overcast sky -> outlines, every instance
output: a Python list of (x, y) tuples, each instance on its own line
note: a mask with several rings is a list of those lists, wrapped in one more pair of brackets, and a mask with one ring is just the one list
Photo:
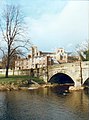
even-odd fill
[(89, 1), (85, 0), (0, 0), (1, 5), (0, 7), (3, 7), (4, 4), (12, 3), (21, 5), (23, 11), (25, 15), (25, 22), (26, 22), (29, 29), (29, 35), (33, 44), (38, 46), (39, 49), (45, 51), (53, 51), (57, 48), (63, 48), (67, 51), (74, 51), (77, 45), (89, 39), (88, 37), (89, 33), (89, 10)]

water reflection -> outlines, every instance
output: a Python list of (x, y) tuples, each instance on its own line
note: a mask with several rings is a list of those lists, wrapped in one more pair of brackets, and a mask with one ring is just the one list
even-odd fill
[(54, 91), (56, 90), (46, 88), (42, 89), (26, 91), (16, 91), (4, 92), (0, 92), (0, 120), (70, 120), (88, 120), (89, 114), (89, 97), (87, 93), (85, 95), (85, 91), (78, 91), (69, 93), (65, 96), (66, 95), (59, 95)]
[(84, 91), (84, 92), (89, 99), (89, 88), (85, 88)]
[(57, 85), (51, 88), (52, 92), (56, 93), (58, 95), (67, 95), (65, 94), (69, 93), (69, 85)]
[(0, 92), (0, 120), (3, 120), (4, 117), (6, 120), (6, 107), (7, 109), (5, 98), (6, 100), (6, 93), (4, 92)]

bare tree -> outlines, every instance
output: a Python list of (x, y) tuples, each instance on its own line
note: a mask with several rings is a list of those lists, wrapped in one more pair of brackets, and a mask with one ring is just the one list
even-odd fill
[(18, 51), (19, 48), (21, 52), (21, 48), (27, 48), (27, 46), (30, 42), (28, 41), (30, 40), (25, 37), (26, 36), (24, 23), (23, 20), (24, 22), (24, 18), (21, 13), (23, 13), (19, 10), (21, 9), (17, 6), (11, 5), (7, 5), (3, 11), (1, 20), (0, 24), (1, 22), (0, 26), (2, 34), (4, 39), (3, 40), (4, 43), (3, 43), (5, 46), (3, 51), (4, 51), (7, 56), (6, 65), (6, 74), (5, 76), (7, 79), (8, 75), (8, 71), (10, 66), (10, 62), (13, 57), (13, 54), (17, 52), (14, 52), (17, 50)]
[(77, 46), (77, 52), (79, 55), (81, 60), (84, 61), (89, 61), (89, 40), (82, 43), (82, 44)]

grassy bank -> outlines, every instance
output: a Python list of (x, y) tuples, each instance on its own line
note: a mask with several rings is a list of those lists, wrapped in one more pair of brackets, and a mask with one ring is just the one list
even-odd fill
[(7, 78), (3, 77), (5, 76), (0, 76), (0, 84), (4, 83), (9, 84), (9, 83), (13, 83), (17, 84), (21, 82), (26, 82), (31, 79), (40, 84), (44, 83), (44, 81), (43, 80), (36, 77), (32, 77), (27, 75), (21, 75), (17, 76), (10, 76)]
[(32, 80), (40, 84), (44, 84), (45, 82), (43, 80), (36, 77), (33, 77), (25, 75), (21, 75), (17, 76), (10, 76), (7, 78), (3, 77), (5, 76), (0, 76), (0, 91), (5, 91), (9, 90), (7, 91), (16, 90), (24, 90), (22, 89), (27, 90), (28, 88), (29, 87), (32, 85), (33, 85), (30, 80)]

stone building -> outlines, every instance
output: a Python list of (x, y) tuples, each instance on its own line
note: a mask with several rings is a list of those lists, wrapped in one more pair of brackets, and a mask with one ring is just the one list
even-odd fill
[(55, 58), (56, 56), (56, 60), (60, 63), (67, 63), (68, 59), (68, 55), (64, 50), (63, 48), (58, 48), (56, 51)]
[(31, 69), (32, 67), (32, 69), (45, 67), (49, 65), (57, 64), (67, 62), (67, 52), (66, 54), (63, 48), (60, 49), (60, 48), (56, 50), (56, 52), (51, 53), (53, 52), (45, 52), (39, 51), (37, 47), (36, 46), (32, 46), (31, 49), (31, 54), (29, 54), (27, 58), (18, 58), (15, 62), (15, 69), (18, 70), (22, 70)]

